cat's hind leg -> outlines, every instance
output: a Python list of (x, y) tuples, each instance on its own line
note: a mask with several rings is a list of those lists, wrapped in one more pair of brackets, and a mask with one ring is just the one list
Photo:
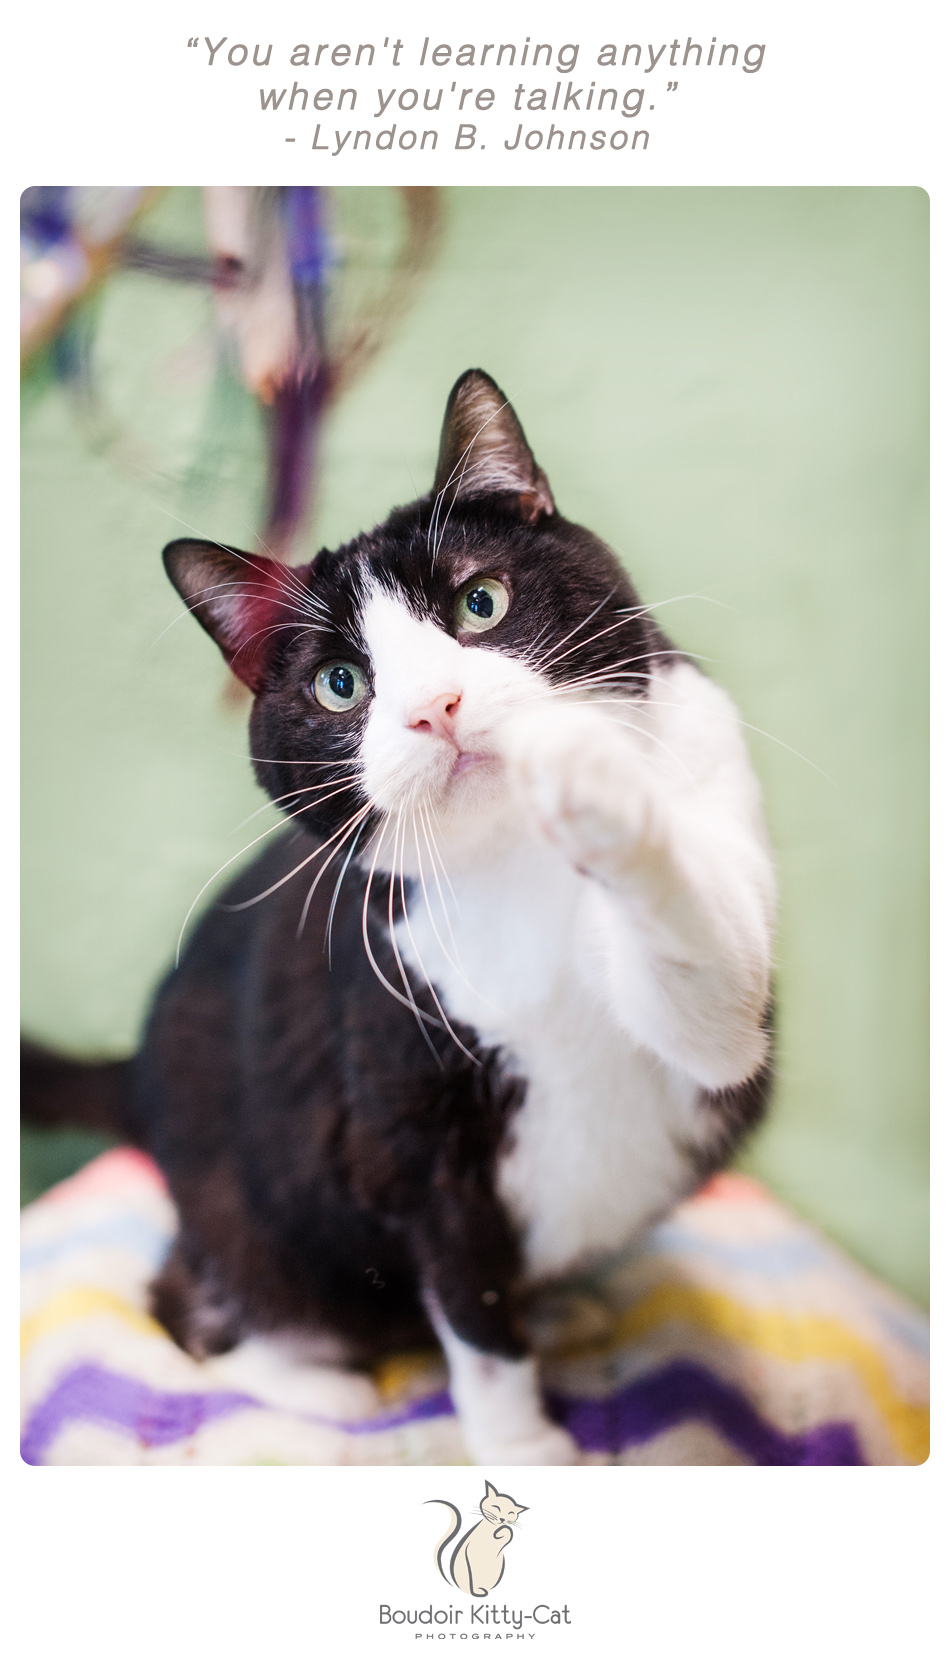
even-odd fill
[(242, 1310), (236, 1298), (225, 1290), (210, 1267), (198, 1271), (188, 1258), (179, 1235), (161, 1269), (149, 1288), (148, 1309), (181, 1349), (200, 1361), (225, 1352), (239, 1342), (242, 1332)]
[(150, 1290), (150, 1309), (180, 1347), (205, 1364), (218, 1381), (279, 1409), (344, 1422), (364, 1420), (379, 1409), (379, 1397), (367, 1374), (345, 1368), (349, 1352), (341, 1339), (332, 1334), (290, 1331), (271, 1333), (248, 1332), (246, 1316), (238, 1300), (219, 1283), (212, 1266), (206, 1263), (200, 1271), (192, 1267), (177, 1241)]

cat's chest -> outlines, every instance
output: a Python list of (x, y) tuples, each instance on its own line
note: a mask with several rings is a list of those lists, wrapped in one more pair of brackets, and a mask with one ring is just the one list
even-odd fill
[(587, 883), (542, 848), (533, 847), (492, 868), (453, 876), (453, 897), (442, 910), (418, 894), (410, 908), (411, 956), (435, 987), (449, 1019), (474, 1027), (483, 1046), (503, 1049), (509, 1069), (525, 1082), (524, 1100), (512, 1122), (497, 1170), (498, 1191), (521, 1231), (529, 1274), (536, 1279), (557, 1274), (618, 1248), (679, 1196), (690, 1183), (691, 1171), (682, 1147), (695, 1139), (699, 1125), (696, 1088), (657, 1063), (619, 1025), (599, 984), (597, 935), (584, 911)]

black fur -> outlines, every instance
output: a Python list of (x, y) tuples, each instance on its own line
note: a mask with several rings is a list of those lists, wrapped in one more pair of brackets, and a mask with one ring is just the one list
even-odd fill
[(47, 1128), (63, 1125), (121, 1136), (128, 1141), (136, 1138), (129, 1102), (131, 1065), (128, 1061), (79, 1062), (55, 1053), (32, 1041), (22, 1040), (20, 1055), (21, 1091), (21, 1120), (33, 1126)]
[[(244, 1330), (329, 1327), (347, 1337), (357, 1358), (431, 1337), (419, 1295), (420, 1281), (431, 1284), (458, 1333), (486, 1350), (513, 1355), (523, 1352), (513, 1299), (518, 1273), (517, 1239), (493, 1192), (493, 1170), (507, 1119), (521, 1098), (518, 1082), (504, 1076), (494, 1054), (479, 1051), (473, 1032), (458, 1033), (481, 1063), (469, 1061), (438, 1023), (429, 1028), (435, 1059), (411, 1014), (381, 988), (364, 955), (361, 917), (365, 877), (345, 879), (333, 919), (333, 972), (324, 949), (329, 893), (314, 901), (302, 939), (295, 936), (310, 877), (304, 869), (263, 904), (237, 913), (218, 907), (204, 920), (180, 966), (162, 988), (137, 1067), (137, 1110), (141, 1127), (172, 1188), (182, 1218), (178, 1244), (155, 1289), (155, 1309), (183, 1345), (200, 1352), (231, 1345)], [(238, 904), (294, 869), (311, 844), (309, 836), (290, 834), (238, 879), (224, 901)], [(379, 920), (372, 925), (374, 950), (382, 970), (399, 983), (386, 929)], [(419, 1007), (435, 1016), (432, 1002), (418, 989)]]
[[(296, 572), (215, 544), (179, 540), (165, 550), (166, 567), (180, 592), (256, 695), (251, 721), (251, 750), (262, 786), (295, 817), (295, 826), (242, 875), (199, 925), (180, 965), (161, 987), (133, 1075), (135, 1136), (151, 1149), (168, 1178), (181, 1218), (176, 1248), (153, 1288), (153, 1309), (179, 1342), (197, 1355), (226, 1349), (250, 1331), (331, 1329), (345, 1337), (355, 1360), (430, 1338), (422, 1287), (432, 1288), (456, 1334), (484, 1351), (514, 1357), (527, 1351), (519, 1314), (521, 1264), (517, 1235), (493, 1187), (498, 1155), (525, 1088), (469, 1030), (457, 1032), (471, 1059), (446, 1034), (427, 990), (413, 986), (426, 1027), (381, 987), (366, 958), (361, 930), (365, 874), (354, 871), (377, 823), (373, 815), (353, 831), (355, 851), (333, 906), (333, 875), (318, 887), (301, 931), (301, 912), (319, 862), (309, 857), (365, 804), (348, 772), (370, 701), (345, 713), (327, 713), (310, 692), (317, 667), (338, 657), (373, 673), (359, 630), (359, 604), (367, 575), (403, 594), (412, 609), (456, 636), (455, 596), (470, 574), (495, 575), (511, 593), (511, 608), (489, 637), (491, 648), (527, 656), (560, 642), (543, 672), (557, 686), (595, 672), (636, 696), (653, 666), (677, 659), (610, 550), (590, 532), (561, 518), (513, 414), (490, 379), (472, 370), (452, 391), (434, 491), (334, 553), (324, 550)], [(724, 1150), (761, 1108), (764, 1080), (710, 1104), (721, 1111)], [(377, 881), (370, 902), (370, 935), (378, 965), (394, 985), (400, 981), (385, 922), (388, 882)], [(504, 466), (480, 434), (486, 398), (504, 424)], [(486, 635), (466, 634), (465, 648), (485, 649)], [(327, 799), (313, 801), (314, 779), (328, 781)], [(325, 943), (332, 908), (332, 970)], [(235, 909), (274, 887), (264, 902)]]

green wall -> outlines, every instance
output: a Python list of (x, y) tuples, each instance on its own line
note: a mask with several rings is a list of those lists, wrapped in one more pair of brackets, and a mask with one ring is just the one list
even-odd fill
[[(865, 1262), (922, 1300), (926, 1292), (926, 414), (928, 198), (917, 190), (462, 189), (447, 192), (447, 230), (434, 268), (381, 355), (330, 417), (313, 539), (334, 545), (429, 485), (446, 391), (462, 368), (483, 365), (512, 398), (564, 512), (596, 528), (620, 553), (678, 643), (703, 655), (756, 731), (749, 732), (781, 868), (782, 918), (777, 950), (780, 1062), (776, 1108), (745, 1162)], [(104, 407), (81, 413), (41, 361), (26, 378), (24, 431), (24, 1023), (31, 1032), (75, 1050), (128, 1050), (192, 898), (218, 867), (271, 821), (269, 811), (238, 827), (261, 804), (246, 758), (246, 709), (228, 702), (220, 659), (165, 583), (157, 553), (185, 522), (213, 538), (253, 545), (264, 475), (259, 420), (252, 401), (215, 373), (209, 299), (202, 291), (131, 274), (113, 278), (97, 301), (95, 352)], [(182, 248), (202, 246), (198, 192), (172, 190), (153, 208), (147, 233)], [(394, 195), (349, 191), (339, 210), (361, 233), (366, 265), (391, 232)]]

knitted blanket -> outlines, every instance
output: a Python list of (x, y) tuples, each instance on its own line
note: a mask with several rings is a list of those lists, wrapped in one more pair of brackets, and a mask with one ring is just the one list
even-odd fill
[[(928, 1455), (927, 1328), (924, 1316), (804, 1224), (755, 1181), (731, 1173), (717, 1177), (636, 1248), (541, 1300), (532, 1313), (549, 1410), (572, 1432), (589, 1464), (891, 1465), (920, 1463)], [(241, 1371), (241, 1353), (199, 1363), (180, 1351), (147, 1312), (147, 1287), (171, 1241), (175, 1214), (157, 1167), (137, 1151), (109, 1152), (32, 1204), (23, 1214), (23, 1458), (28, 1464), (445, 1465), (467, 1462), (437, 1351), (395, 1355), (377, 1368), (372, 1380), (298, 1368)]]

